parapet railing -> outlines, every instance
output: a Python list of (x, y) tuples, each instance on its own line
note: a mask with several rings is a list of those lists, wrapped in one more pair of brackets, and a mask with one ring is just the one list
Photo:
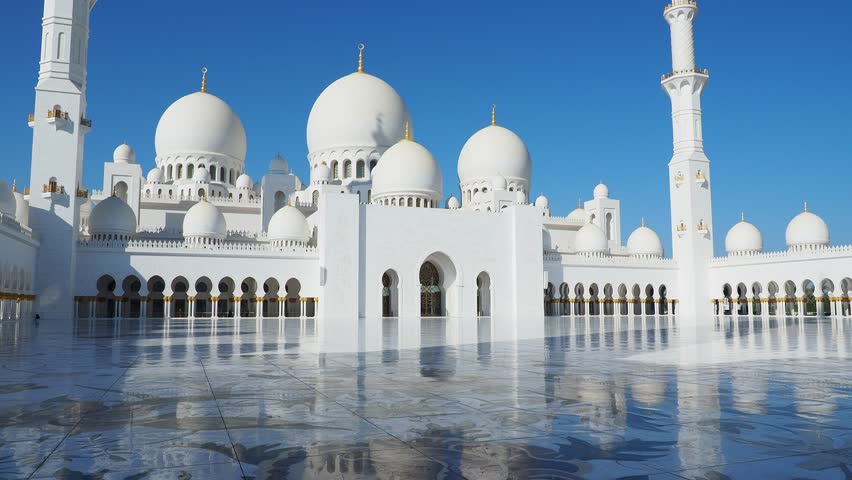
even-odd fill
[(674, 0), (664, 8), (664, 13), (674, 8), (685, 6), (692, 6), (697, 7), (698, 5), (695, 0)]
[(171, 253), (188, 252), (192, 251), (198, 252), (208, 251), (212, 253), (228, 252), (233, 253), (256, 253), (262, 255), (278, 255), (311, 257), (316, 255), (317, 247), (310, 245), (298, 245), (276, 246), (266, 242), (246, 242), (224, 241), (201, 244), (189, 242), (184, 240), (154, 239), (138, 239), (134, 238), (128, 239), (115, 238), (109, 239), (89, 239), (78, 240), (78, 244), (81, 248), (104, 249), (110, 249), (126, 251), (161, 251)]
[(683, 74), (696, 73), (704, 75), (709, 75), (709, 69), (703, 68), (690, 68), (688, 69), (678, 70), (665, 74), (661, 76), (661, 81), (664, 81), (672, 77)]
[(624, 265), (647, 266), (676, 267), (677, 263), (674, 259), (645, 256), (638, 257), (630, 256), (615, 256), (607, 255), (589, 256), (577, 253), (572, 253), (558, 252), (548, 250), (544, 252), (544, 262), (557, 262), (577, 264), (602, 265)]
[(842, 256), (847, 256), (852, 257), (852, 245), (841, 245), (837, 246), (827, 246), (798, 250), (788, 250), (768, 252), (734, 255), (720, 257), (716, 257), (710, 260), (710, 266), (717, 266), (730, 264), (759, 263), (769, 260), (803, 260), (827, 258)]
[(0, 225), (12, 230), (17, 233), (19, 233), (24, 236), (31, 239), (36, 239), (32, 231), (29, 227), (22, 225), (12, 216), (4, 214), (0, 211)]

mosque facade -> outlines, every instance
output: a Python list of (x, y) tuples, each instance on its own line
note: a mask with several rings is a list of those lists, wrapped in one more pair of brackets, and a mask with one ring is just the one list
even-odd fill
[[(852, 246), (832, 246), (827, 224), (806, 206), (786, 227), (787, 251), (764, 252), (761, 230), (744, 219), (717, 232), (713, 222), (711, 165), (703, 144), (701, 98), (710, 73), (696, 64), (693, 25), (699, 7), (693, 0), (675, 0), (663, 10), (671, 31), (672, 71), (660, 79), (672, 105), (673, 154), (667, 168), (671, 208), (672, 253), (666, 256), (658, 233), (632, 219), (625, 244), (619, 202), (602, 182), (567, 216), (552, 211), (546, 196), (530, 197), (533, 161), (523, 140), (493, 116), (467, 140), (457, 159), (458, 194), (443, 191), (444, 173), (426, 146), (417, 142), (407, 104), (392, 86), (365, 69), (362, 46), (356, 71), (331, 83), (314, 102), (306, 128), (310, 174), (307, 183), (294, 174), (284, 156), (274, 156), (261, 179), (252, 179), (246, 171), (247, 134), (236, 111), (209, 89), (205, 69), (200, 89), (175, 101), (162, 115), (155, 133), (156, 156), (146, 173), (129, 144), (120, 144), (104, 167), (102, 189), (83, 187), (84, 141), (94, 123), (86, 117), (86, 72), (90, 14), (97, 0), (46, 0), (34, 110), (27, 121), (34, 132), (29, 190), (0, 180), (0, 318), (27, 318), (37, 313), (43, 318), (254, 318), (315, 317), (329, 325), (355, 318), (507, 316), (517, 330), (546, 316), (670, 315), (693, 320), (728, 314), (760, 316), (850, 315)], [(725, 235), (725, 254), (714, 253), (714, 236)]]

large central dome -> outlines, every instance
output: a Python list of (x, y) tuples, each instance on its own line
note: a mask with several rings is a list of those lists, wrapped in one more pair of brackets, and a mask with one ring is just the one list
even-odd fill
[(214, 95), (203, 92), (197, 92), (185, 96), (177, 100), (164, 112), (157, 126), (155, 137), (155, 145), (157, 156), (161, 158), (178, 155), (192, 155), (215, 154), (227, 156), (244, 163), (247, 148), (246, 135), (242, 122), (228, 104)]
[(333, 148), (360, 147), (385, 149), (395, 144), (404, 138), (404, 125), (410, 120), (408, 110), (402, 98), (388, 83), (372, 75), (361, 72), (356, 72), (339, 79), (327, 87), (318, 98), (311, 109), (307, 126), (307, 142), (309, 154)]

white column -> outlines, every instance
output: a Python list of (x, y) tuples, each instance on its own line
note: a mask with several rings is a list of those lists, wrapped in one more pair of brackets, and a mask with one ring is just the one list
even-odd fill
[(234, 297), (235, 306), (234, 304), (234, 306), (235, 318), (240, 318), (241, 316), (241, 298), (239, 297)]

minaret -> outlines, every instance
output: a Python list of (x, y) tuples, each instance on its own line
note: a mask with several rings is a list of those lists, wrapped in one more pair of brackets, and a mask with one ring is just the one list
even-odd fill
[(36, 312), (45, 318), (52, 317), (69, 318), (73, 308), (73, 286), (76, 264), (76, 244), (78, 237), (78, 205), (85, 198), (78, 198), (82, 175), (84, 135), (91, 129), (91, 122), (85, 118), (86, 106), (86, 69), (90, 11), (97, 0), (44, 0), (43, 28), (41, 38), (42, 45), (38, 81), (35, 90), (35, 107), (29, 123), (33, 130), (33, 143), (31, 168), (30, 225), (38, 235), (40, 243), (34, 286), (37, 297)]
[(664, 16), (671, 29), (672, 63), (673, 72), (662, 77), (662, 86), (671, 99), (674, 151), (669, 166), (670, 192), (674, 257), (680, 268), (677, 314), (696, 320), (700, 314), (710, 312), (708, 301), (710, 294), (708, 282), (707, 264), (713, 255), (713, 238), (710, 163), (704, 152), (702, 132), (701, 96), (709, 78), (709, 72), (705, 69), (696, 68), (694, 42), (693, 23), (698, 10), (697, 2), (691, 0), (675, 0), (664, 9)]

